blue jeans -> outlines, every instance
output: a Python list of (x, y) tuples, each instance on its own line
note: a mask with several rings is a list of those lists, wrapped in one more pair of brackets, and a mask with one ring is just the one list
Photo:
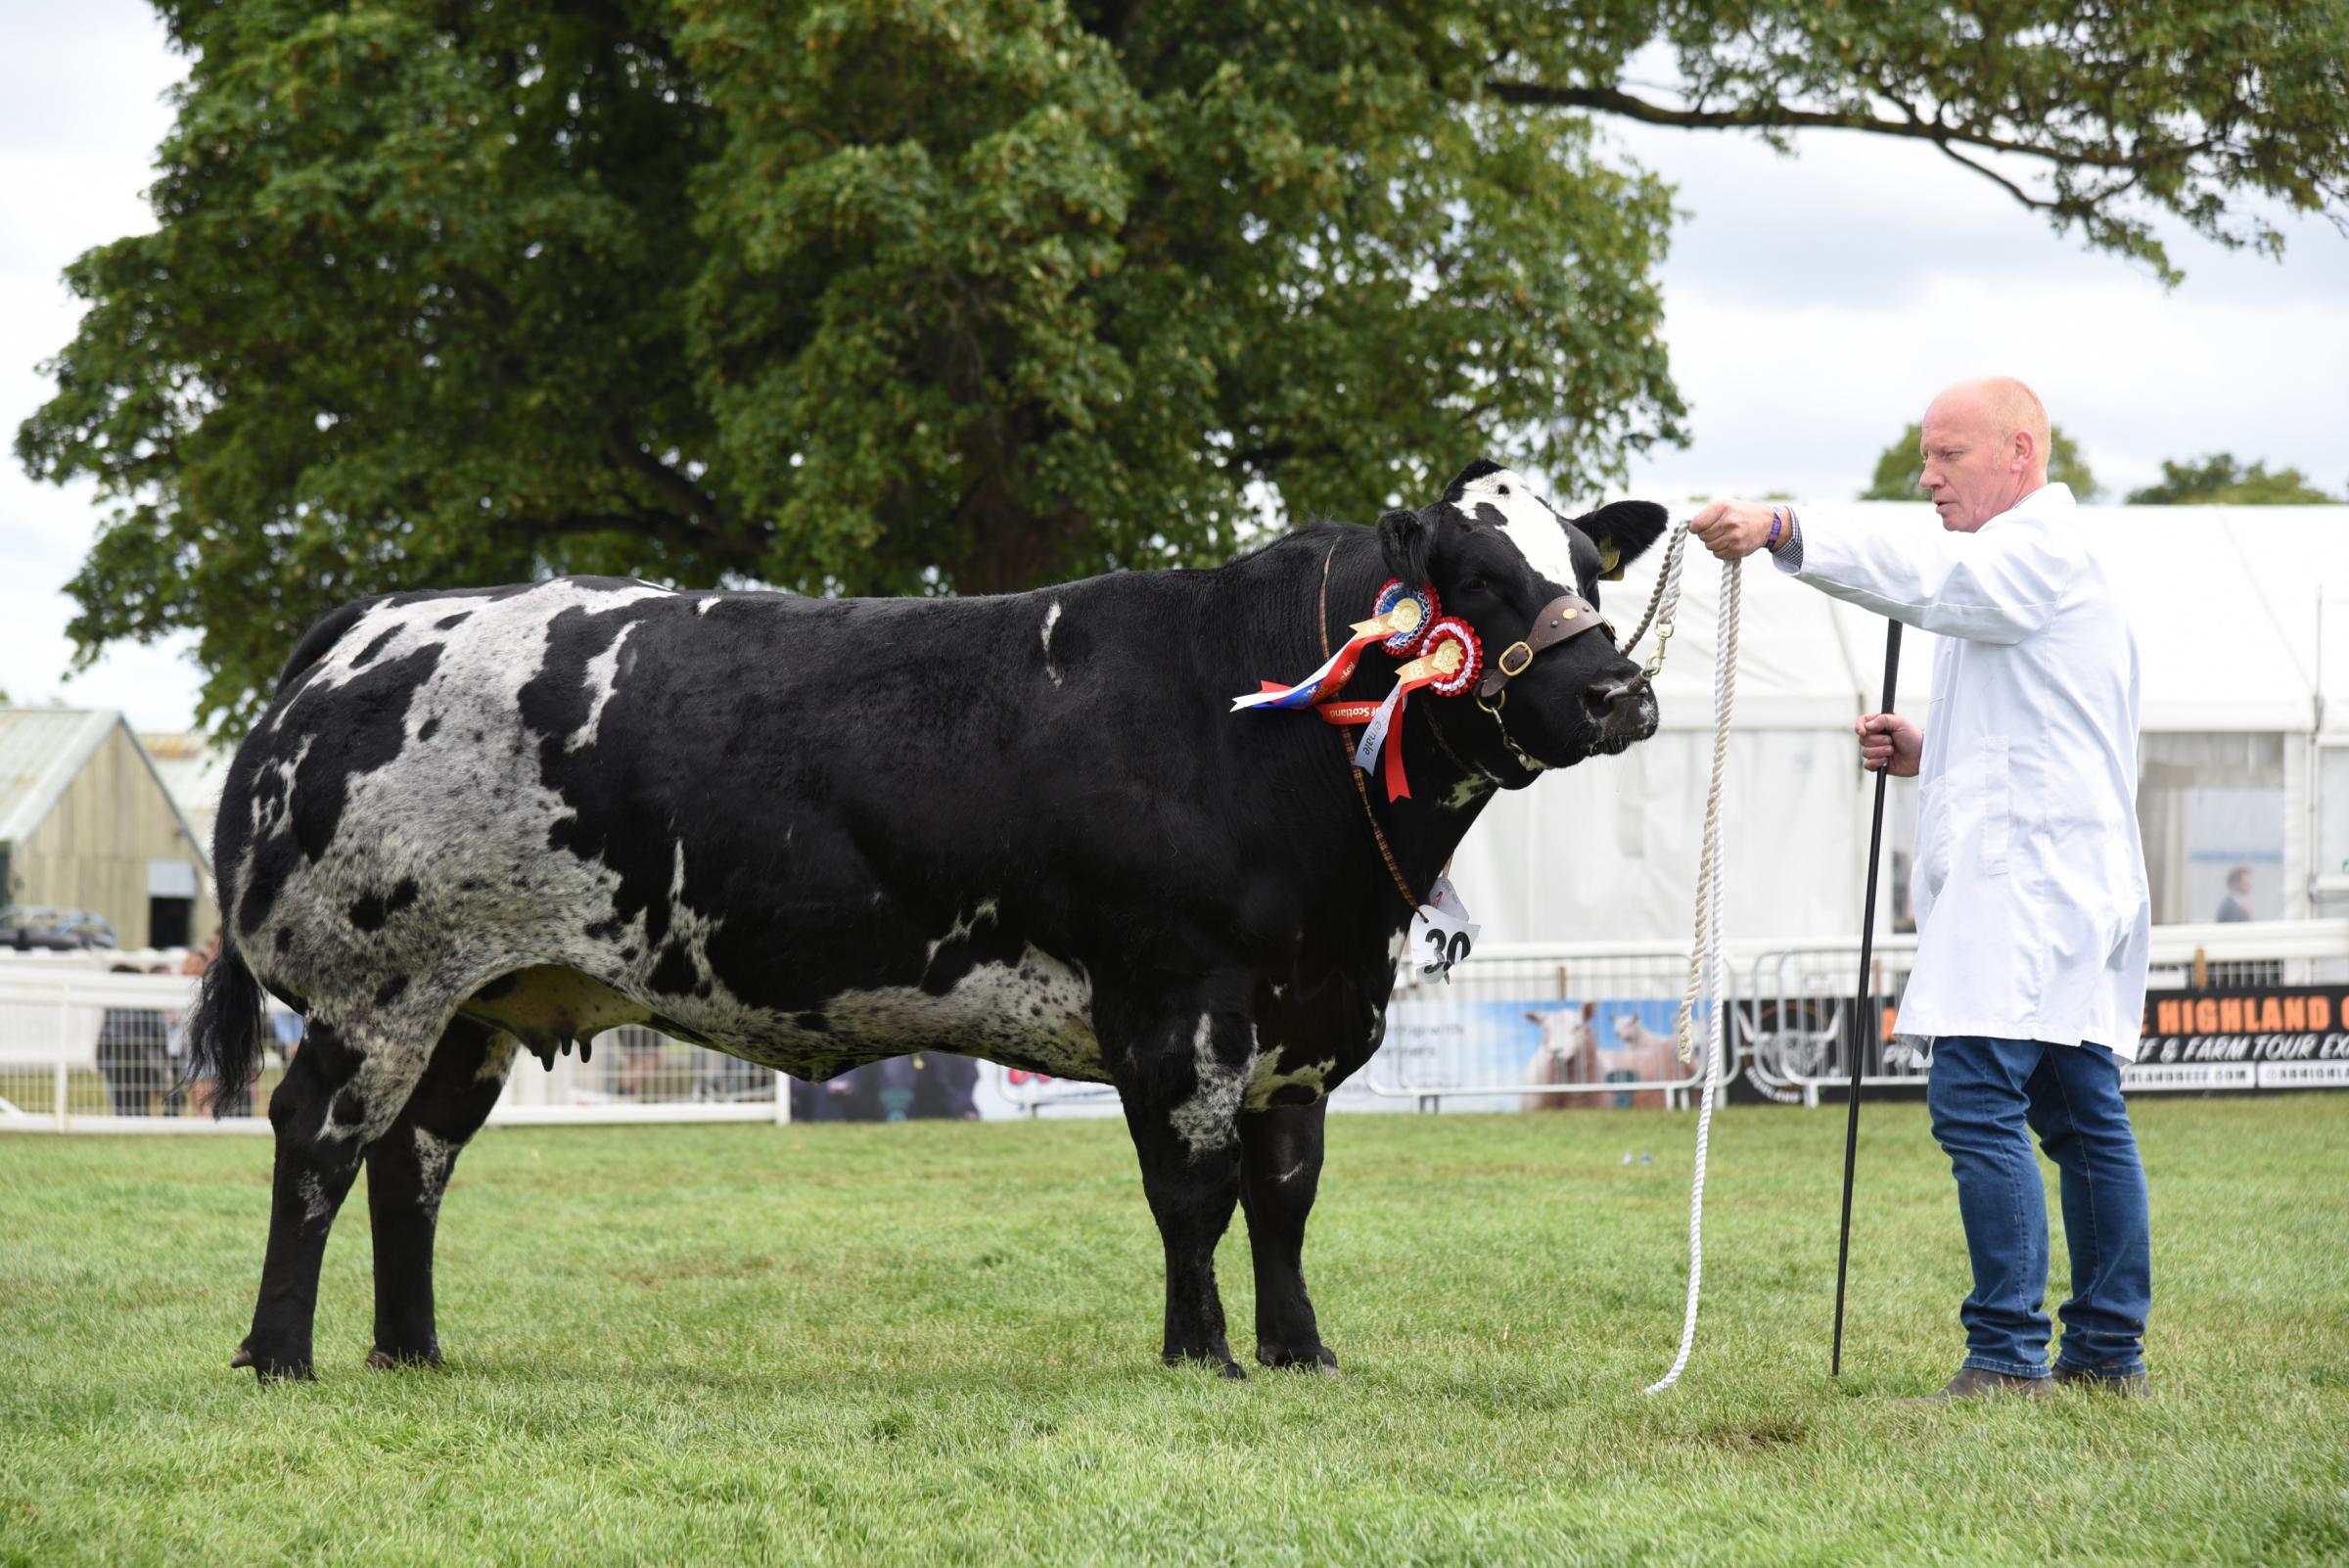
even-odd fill
[(2060, 1173), (2060, 1200), (2072, 1272), (2072, 1296), (2059, 1308), (2063, 1330), (2059, 1362), (2072, 1370), (2116, 1377), (2142, 1370), (2142, 1332), (2150, 1302), (2149, 1221), (2146, 1181), (2120, 1090), (2120, 1063), (2106, 1047), (2091, 1043), (2074, 1046), (1981, 1037), (1944, 1037), (1934, 1042), (1927, 1091), (1933, 1133), (1952, 1162), (1975, 1283), (1959, 1314), (1968, 1338), (1964, 1365), (2019, 1376), (2044, 1376), (2050, 1325), (2044, 1310), (2050, 1259), (2045, 1192), (2026, 1130), (2034, 1130)]

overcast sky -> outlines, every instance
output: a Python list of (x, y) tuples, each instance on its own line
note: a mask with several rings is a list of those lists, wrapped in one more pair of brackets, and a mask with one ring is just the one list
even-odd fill
[[(1978, 373), (2015, 374), (2032, 383), (2113, 493), (2155, 479), (2161, 459), (2220, 450), (2300, 468), (2336, 494), (2349, 483), (2349, 245), (2321, 220), (2297, 223), (2281, 265), (2181, 238), (2172, 248), (2188, 280), (2166, 292), (2140, 267), (2083, 251), (1989, 184), (1925, 148), (1850, 134), (1809, 136), (1792, 160), (1735, 137), (1630, 126), (1610, 132), (1620, 146), (1678, 184), (1684, 218), (1664, 272), (1674, 374), (1690, 407), (1691, 445), (1635, 464), (1634, 494), (1786, 492), (1822, 499), (1847, 499), (1864, 484), (1877, 453), (1946, 382)], [(84, 249), (153, 225), (140, 195), (170, 116), (161, 95), (182, 73), (149, 9), (133, 0), (0, 0), (0, 413), (8, 435), (51, 391), (34, 366), (69, 340), (77, 314), (60, 273)], [(90, 543), (97, 518), (89, 491), (31, 484), (12, 460), (0, 464), (0, 680), (12, 700), (123, 708), (141, 729), (184, 728), (192, 719), (197, 680), (180, 648), (113, 648), (86, 673), (68, 680), (69, 602), (61, 591)]]

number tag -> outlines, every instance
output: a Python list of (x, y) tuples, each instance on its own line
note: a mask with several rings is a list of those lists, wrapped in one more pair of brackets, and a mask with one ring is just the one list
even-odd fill
[(1439, 877), (1431, 890), (1428, 902), (1418, 907), (1409, 928), (1408, 945), (1411, 960), (1419, 966), (1421, 976), (1449, 980), (1451, 967), (1469, 957), (1480, 927), (1470, 919), (1458, 894), (1446, 877)]

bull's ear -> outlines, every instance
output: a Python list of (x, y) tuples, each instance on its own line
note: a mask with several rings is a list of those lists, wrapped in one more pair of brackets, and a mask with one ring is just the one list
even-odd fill
[(1626, 564), (1640, 557), (1662, 534), (1669, 521), (1666, 509), (1658, 503), (1627, 500), (1610, 503), (1575, 520), (1575, 526), (1590, 537), (1600, 552), (1603, 580), (1620, 580)]
[(1384, 514), (1377, 525), (1377, 533), (1384, 561), (1390, 573), (1405, 584), (1415, 586), (1427, 581), (1431, 569), (1433, 530), (1417, 512), (1399, 508)]

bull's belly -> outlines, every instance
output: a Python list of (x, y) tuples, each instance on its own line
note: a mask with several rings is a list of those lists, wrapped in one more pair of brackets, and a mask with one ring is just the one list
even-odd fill
[(732, 1055), (806, 1078), (823, 1078), (863, 1062), (926, 1050), (971, 1055), (1059, 1078), (1107, 1082), (1091, 1021), (1091, 991), (1082, 972), (1031, 946), (1014, 962), (976, 964), (944, 992), (897, 986), (842, 991), (815, 1007), (785, 1013), (746, 1005), (715, 986), (710, 995), (668, 995), (642, 990), (629, 976), (592, 977), (563, 966), (535, 966), (469, 997), (462, 1010), (535, 1043), (582, 1038), (622, 1025), (642, 1024)]

